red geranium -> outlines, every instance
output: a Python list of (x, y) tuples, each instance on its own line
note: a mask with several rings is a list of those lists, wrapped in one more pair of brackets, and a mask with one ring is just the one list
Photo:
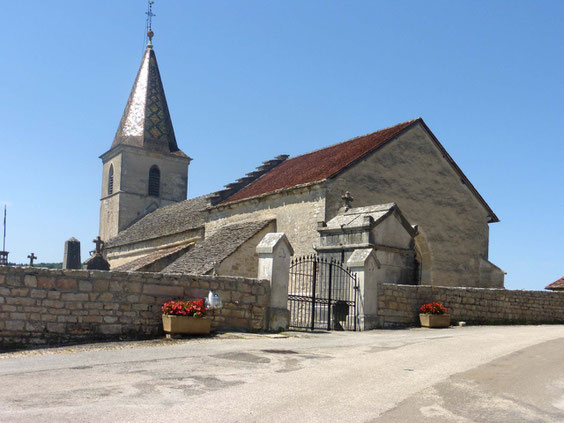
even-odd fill
[(172, 300), (167, 302), (162, 306), (162, 310), (163, 314), (168, 315), (190, 316), (195, 317), (202, 317), (206, 315), (207, 309), (203, 299), (197, 299), (195, 300)]
[(425, 304), (420, 307), (420, 309), (421, 313), (428, 314), (446, 314), (449, 310), (446, 308), (441, 304), (437, 302), (432, 302), (434, 303)]

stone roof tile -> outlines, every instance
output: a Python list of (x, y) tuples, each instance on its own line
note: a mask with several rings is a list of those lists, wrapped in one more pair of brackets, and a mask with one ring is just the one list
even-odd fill
[(198, 197), (169, 205), (159, 208), (145, 216), (128, 228), (122, 231), (117, 235), (105, 244), (104, 248), (110, 248), (152, 239), (174, 234), (204, 226), (204, 221), (203, 210), (210, 206), (210, 197), (214, 194), (209, 194), (204, 196)]
[(182, 254), (182, 249), (187, 249), (193, 246), (193, 243), (188, 245), (184, 245), (162, 249), (155, 252), (139, 258), (127, 263), (112, 269), (112, 271), (131, 272), (135, 272), (142, 271), (143, 268), (169, 256), (177, 253)]
[(261, 220), (232, 224), (221, 228), (205, 239), (196, 243), (195, 247), (179, 258), (174, 262), (163, 269), (162, 273), (205, 274), (213, 270), (214, 266), (220, 263), (233, 253), (240, 246), (268, 225), (273, 220)]

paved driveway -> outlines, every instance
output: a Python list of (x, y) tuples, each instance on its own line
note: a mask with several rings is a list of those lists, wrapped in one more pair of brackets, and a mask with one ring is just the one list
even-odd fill
[(240, 422), (402, 422), (431, 420), (437, 422), (564, 422), (564, 325), (553, 326), (471, 327), (437, 330), (417, 329), (355, 333), (291, 333), (287, 336), (242, 335), (228, 334), (213, 338), (172, 341), (103, 344), (0, 355), (0, 422), (169, 422), (173, 421)]

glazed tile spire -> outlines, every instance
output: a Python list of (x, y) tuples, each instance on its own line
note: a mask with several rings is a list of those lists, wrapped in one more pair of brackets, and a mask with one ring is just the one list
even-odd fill
[(143, 148), (147, 150), (156, 151), (164, 153), (172, 153), (176, 155), (185, 155), (178, 148), (160, 74), (152, 42), (153, 34), (150, 30), (148, 43), (134, 84), (113, 142), (112, 148), (121, 144), (125, 144)]

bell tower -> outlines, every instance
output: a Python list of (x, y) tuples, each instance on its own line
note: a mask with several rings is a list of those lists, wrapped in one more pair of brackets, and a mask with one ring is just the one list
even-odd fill
[(103, 163), (103, 170), (100, 211), (100, 226), (99, 233), (102, 240), (107, 241), (145, 215), (164, 205), (185, 200), (187, 196), (188, 168), (191, 159), (179, 149), (176, 140), (152, 41), (154, 34), (150, 27), (147, 33), (149, 40), (141, 64), (113, 142), (109, 150), (100, 156)]

